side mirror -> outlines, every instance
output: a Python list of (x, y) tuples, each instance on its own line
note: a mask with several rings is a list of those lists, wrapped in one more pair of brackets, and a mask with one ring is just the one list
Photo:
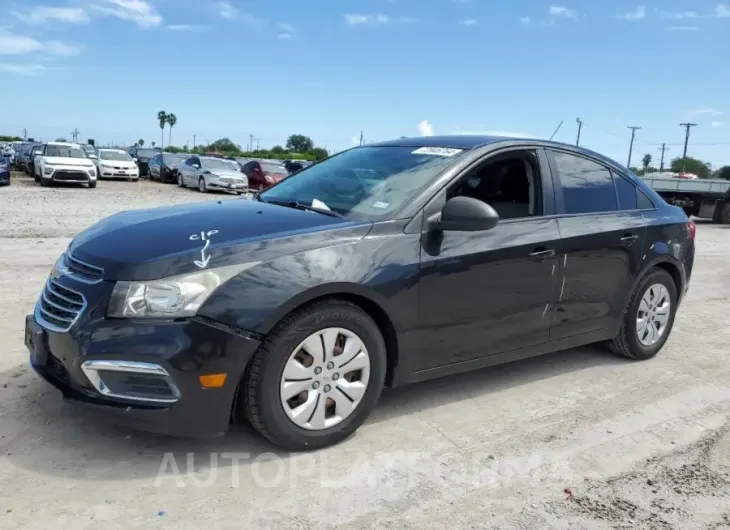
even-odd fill
[(201, 165), (196, 163), (193, 163), (192, 166), (193, 167), (196, 169), (200, 169), (201, 167)]
[(138, 163), (138, 159), (137, 158), (133, 158), (133, 161), (136, 163)]
[(97, 155), (93, 154), (91, 154), (87, 156), (89, 157), (87, 158), (94, 159), (98, 159)]
[(445, 205), (440, 213), (432, 216), (428, 221), (429, 228), (432, 230), (455, 231), (482, 231), (489, 230), (495, 227), (499, 220), (499, 216), (495, 210), (489, 205), (479, 200), (469, 197), (452, 197)]

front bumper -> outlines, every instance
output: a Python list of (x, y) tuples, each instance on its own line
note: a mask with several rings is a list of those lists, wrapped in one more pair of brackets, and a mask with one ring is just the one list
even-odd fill
[(237, 191), (243, 191), (248, 189), (247, 183), (242, 181), (240, 182), (231, 183), (223, 181), (216, 180), (212, 180), (207, 183), (207, 187), (210, 189), (220, 190)]
[(135, 179), (139, 178), (140, 172), (137, 167), (131, 168), (114, 168), (98, 166), (97, 169), (97, 176), (100, 178), (130, 178)]
[[(41, 178), (55, 182), (86, 183), (97, 180), (97, 171), (95, 167), (85, 166), (75, 166), (55, 165), (53, 166), (45, 166), (41, 172)], [(94, 176), (90, 175), (89, 171), (94, 171)], [(51, 169), (50, 173), (46, 172)]]
[[(56, 332), (43, 327), (36, 314), (26, 316), (26, 345), (29, 349), (31, 366), (41, 376), (61, 392), (65, 401), (99, 414), (102, 419), (136, 429), (174, 436), (200, 437), (221, 435), (227, 430), (236, 393), (247, 363), (260, 344), (257, 340), (240, 335), (227, 326), (197, 318), (183, 321), (130, 321), (99, 318), (95, 320), (80, 319), (68, 332)], [(175, 390), (171, 399), (152, 401), (142, 398), (119, 397), (116, 392), (99, 392), (99, 380), (91, 382), (95, 375), (88, 370), (89, 360), (101, 365), (114, 364), (156, 366), (168, 375)], [(219, 388), (204, 388), (200, 382), (200, 375), (227, 373), (225, 384)], [(111, 384), (119, 385), (119, 379), (106, 379)], [(90, 313), (95, 313), (92, 304)]]

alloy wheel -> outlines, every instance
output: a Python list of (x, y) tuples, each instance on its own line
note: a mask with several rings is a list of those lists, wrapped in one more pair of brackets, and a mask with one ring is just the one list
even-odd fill
[(370, 376), (370, 357), (362, 340), (352, 331), (341, 328), (327, 328), (310, 335), (295, 348), (286, 363), (280, 380), (280, 395), (282, 407), (291, 421), (303, 429), (317, 431), (331, 428), (349, 417), (357, 408), (366, 392)]
[(664, 285), (658, 283), (650, 286), (645, 292), (641, 299), (637, 312), (636, 329), (639, 342), (643, 345), (649, 347), (657, 343), (663, 336), (666, 330), (671, 314), (671, 300), (669, 292)]

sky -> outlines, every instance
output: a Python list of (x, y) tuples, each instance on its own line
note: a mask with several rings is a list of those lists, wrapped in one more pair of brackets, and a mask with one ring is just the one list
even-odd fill
[(581, 144), (626, 164), (632, 126), (637, 126), (632, 166), (647, 152), (659, 163), (662, 142), (667, 144), (666, 160), (682, 154), (685, 130), (681, 122), (693, 122), (688, 153), (718, 166), (730, 163), (730, 70), (726, 66), (730, 45), (730, 3), (701, 0), (659, 0), (640, 4), (618, 0), (546, 0), (0, 0), (0, 134), (28, 135), (38, 139), (69, 138), (75, 128), (81, 139), (94, 138), (98, 144), (162, 141), (156, 115), (161, 110), (174, 113), (179, 121), (171, 133), (173, 145), (209, 143), (224, 136), (245, 147), (252, 141), (262, 148), (285, 143), (289, 134), (304, 134), (330, 150), (342, 150), (359, 143), (361, 131), (365, 142), (432, 134), (491, 133), (549, 138), (562, 121), (554, 140), (575, 143), (578, 117), (582, 120)]

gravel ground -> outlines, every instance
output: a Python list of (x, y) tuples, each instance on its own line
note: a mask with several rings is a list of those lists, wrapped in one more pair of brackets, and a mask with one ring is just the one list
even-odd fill
[(96, 528), (101, 523), (116, 529), (153, 524), (160, 528), (198, 528), (214, 520), (219, 528), (557, 528), (594, 528), (701, 529), (730, 528), (730, 366), (727, 361), (730, 335), (725, 318), (730, 287), (726, 280), (730, 230), (705, 223), (698, 226), (698, 253), (690, 294), (682, 306), (670, 341), (655, 360), (637, 363), (618, 359), (598, 348), (583, 348), (386, 392), (371, 419), (354, 437), (338, 446), (315, 453), (294, 455), (277, 452), (244, 427), (215, 440), (181, 440), (139, 433), (104, 424), (68, 406), (29, 370), (23, 340), (23, 318), (32, 308), (49, 269), (72, 235), (100, 218), (120, 210), (199, 200), (224, 200), (225, 195), (205, 195), (156, 183), (101, 182), (95, 191), (83, 188), (43, 189), (27, 179), (16, 178), (11, 187), (0, 189), (0, 372), (0, 484), (0, 528)]

